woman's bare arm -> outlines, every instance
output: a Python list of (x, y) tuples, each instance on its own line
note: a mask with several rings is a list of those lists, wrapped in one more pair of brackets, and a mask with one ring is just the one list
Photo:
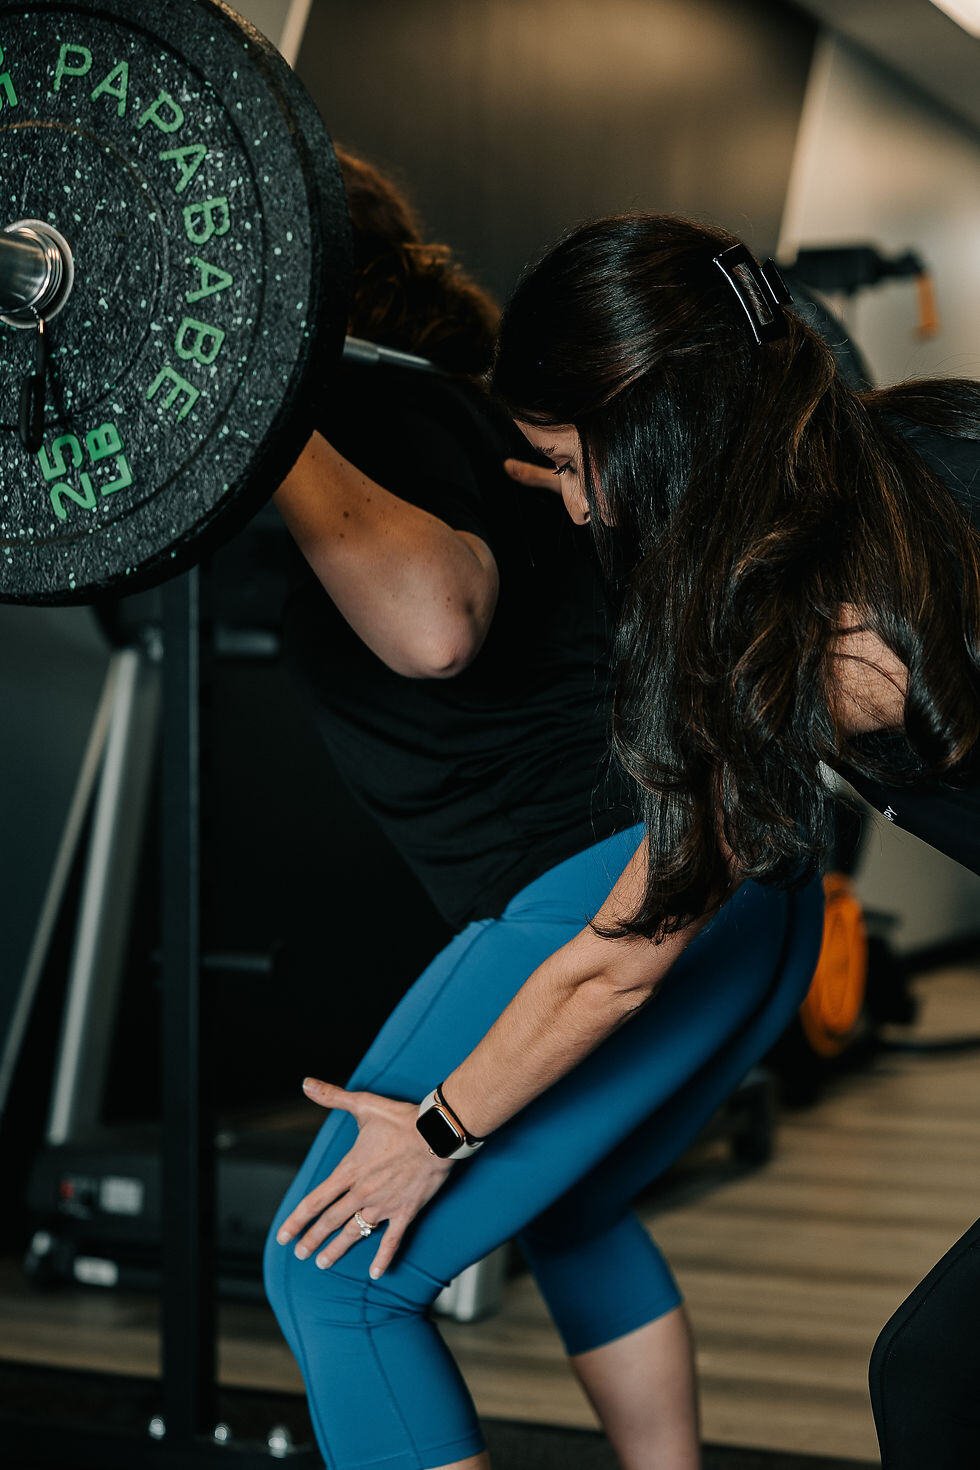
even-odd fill
[[(445, 1080), (445, 1097), (474, 1136), (489, 1134), (560, 1078), (642, 1007), (703, 925), (702, 920), (656, 945), (644, 939), (603, 940), (587, 927), (545, 961), (531, 975), (480, 1042)], [(842, 635), (839, 643), (835, 687), (838, 718), (851, 729), (868, 729), (901, 723), (908, 671), (875, 634), (863, 630)], [(636, 908), (645, 881), (647, 846), (641, 844), (596, 917), (603, 926)], [(734, 883), (738, 880), (736, 859), (718, 834)], [(859, 621), (856, 609), (843, 608), (843, 626), (853, 628)]]
[[(444, 1081), (445, 1099), (474, 1136), (481, 1137), (492, 1132), (566, 1073), (644, 1006), (673, 964), (704, 925), (703, 920), (657, 944), (642, 938), (604, 940), (587, 927), (538, 966), (473, 1050)], [(634, 911), (645, 884), (647, 848), (645, 841), (636, 851), (595, 918), (604, 926)]]
[(274, 497), (278, 510), (316, 576), (360, 638), (396, 673), (418, 678), (451, 677), (465, 667), (481, 648), (496, 607), (498, 580), (496, 563), (486, 543), (472, 533), (456, 531), (436, 517), (390, 493), (358, 470), (317, 432)]

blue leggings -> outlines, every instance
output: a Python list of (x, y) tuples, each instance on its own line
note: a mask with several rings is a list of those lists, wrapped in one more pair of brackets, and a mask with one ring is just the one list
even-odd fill
[[(518, 1241), (569, 1355), (592, 1349), (667, 1313), (681, 1302), (671, 1271), (630, 1205), (637, 1193), (671, 1164), (787, 1025), (808, 988), (822, 937), (823, 889), (815, 882), (794, 895), (746, 882), (688, 947), (651, 1001), (564, 1076), (493, 1133), (478, 1154), (460, 1162), (408, 1230), (392, 1264), (377, 1283), (367, 1275), (379, 1238), (360, 1239), (326, 1272), (275, 1242), (275, 1230), (298, 1201), (329, 1174), (355, 1142), (358, 1124), (344, 1110), (330, 1112), (276, 1215), (265, 1251), (266, 1292), (304, 1377), (319, 1447), (329, 1470), (431, 1470), (485, 1449), (472, 1397), (428, 1310), (437, 1294), (461, 1271), (513, 1237)], [(598, 909), (642, 837), (639, 826), (604, 840), (550, 869), (519, 892), (498, 919), (474, 921), (442, 950), (395, 1007), (346, 1085), (417, 1102), (472, 1050), (534, 969), (583, 927)]]

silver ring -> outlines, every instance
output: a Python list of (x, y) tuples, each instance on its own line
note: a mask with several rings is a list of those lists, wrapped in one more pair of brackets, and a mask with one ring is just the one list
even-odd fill
[(376, 1227), (376, 1225), (372, 1225), (365, 1221), (359, 1211), (355, 1211), (353, 1218), (358, 1225), (360, 1232), (361, 1238), (369, 1236)]

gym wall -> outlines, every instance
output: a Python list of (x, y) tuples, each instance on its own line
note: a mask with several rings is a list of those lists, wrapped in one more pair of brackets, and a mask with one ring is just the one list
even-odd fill
[(239, 4), (234, 7), (244, 17), (249, 20), (276, 45), (281, 47), (283, 32), (292, 4), (292, 0), (246, 0), (246, 3)]
[(932, 374), (980, 375), (980, 128), (973, 128), (849, 43), (826, 32), (817, 44), (790, 181), (779, 243), (780, 255), (792, 255), (799, 246), (873, 239), (886, 253), (911, 248), (920, 253), (933, 272), (942, 330), (936, 338), (917, 339), (915, 284), (910, 280), (888, 282), (863, 293), (847, 311), (848, 324), (879, 382)]
[(765, 253), (776, 243), (816, 30), (814, 22), (775, 0), (483, 0), (314, 0), (297, 66), (336, 139), (387, 166), (408, 185), (432, 234), (450, 241), (472, 271), (501, 299), (510, 293), (518, 272), (566, 227), (584, 218), (637, 206), (692, 213), (723, 221)]
[(245, 0), (234, 7), (275, 44), (290, 64), (295, 65), (299, 50), (314, 0)]
[[(938, 338), (917, 340), (915, 287), (912, 281), (891, 282), (863, 293), (846, 314), (848, 327), (866, 355), (879, 383), (928, 374), (980, 376), (980, 133), (854, 46), (827, 33), (818, 44), (794, 162), (780, 241), (780, 253), (792, 254), (798, 245), (870, 240), (889, 252), (914, 248), (932, 268), (942, 329)], [(867, 906), (898, 914), (903, 921), (894, 938), (897, 947), (914, 951), (979, 931), (980, 879), (910, 835), (897, 830), (876, 813), (871, 823), (857, 880)]]

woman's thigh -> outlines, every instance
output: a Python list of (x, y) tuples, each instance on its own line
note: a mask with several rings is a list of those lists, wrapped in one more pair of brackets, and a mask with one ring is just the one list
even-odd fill
[[(483, 920), (472, 923), (435, 957), (391, 1012), (345, 1084), (348, 1090), (372, 1091), (403, 1100), (419, 1101), (473, 1049), (535, 968), (578, 930), (556, 922), (508, 925), (499, 920)], [(330, 1110), (277, 1213), (277, 1221), (332, 1170), (357, 1138), (356, 1120), (343, 1110)], [(349, 1260), (357, 1247), (346, 1252)]]
[[(563, 1077), (493, 1133), (478, 1154), (455, 1165), (445, 1184), (407, 1231), (398, 1254), (378, 1286), (419, 1304), (430, 1301), (461, 1270), (513, 1236), (597, 1166), (691, 1083), (732, 1036), (747, 1026), (793, 967), (792, 991), (798, 1003), (815, 963), (821, 937), (822, 901), (817, 884), (796, 897), (747, 883), (695, 939), (648, 1004)], [(349, 1083), (389, 1096), (417, 1102), (470, 1052), (537, 965), (569, 938), (569, 923), (519, 907), (510, 916), (468, 930), (427, 970), (393, 1014)], [(344, 1112), (330, 1114), (276, 1219), (335, 1167), (356, 1138), (356, 1123)], [(356, 1242), (330, 1270), (362, 1281), (368, 1295), (373, 1287), (366, 1275), (378, 1245), (370, 1238)], [(673, 1148), (667, 1124), (658, 1159)]]
[[(518, 1238), (565, 1249), (574, 1242), (591, 1240), (632, 1203), (639, 1192), (666, 1171), (751, 1070), (770, 1050), (794, 1016), (811, 982), (822, 931), (823, 890), (817, 885), (791, 897), (785, 956), (773, 974), (773, 982), (759, 994), (757, 1004), (721, 1038), (718, 1048), (698, 1064), (695, 1056), (685, 1080), (592, 1168), (525, 1228)], [(742, 986), (741, 965), (752, 962), (751, 949), (733, 960), (732, 985)]]

